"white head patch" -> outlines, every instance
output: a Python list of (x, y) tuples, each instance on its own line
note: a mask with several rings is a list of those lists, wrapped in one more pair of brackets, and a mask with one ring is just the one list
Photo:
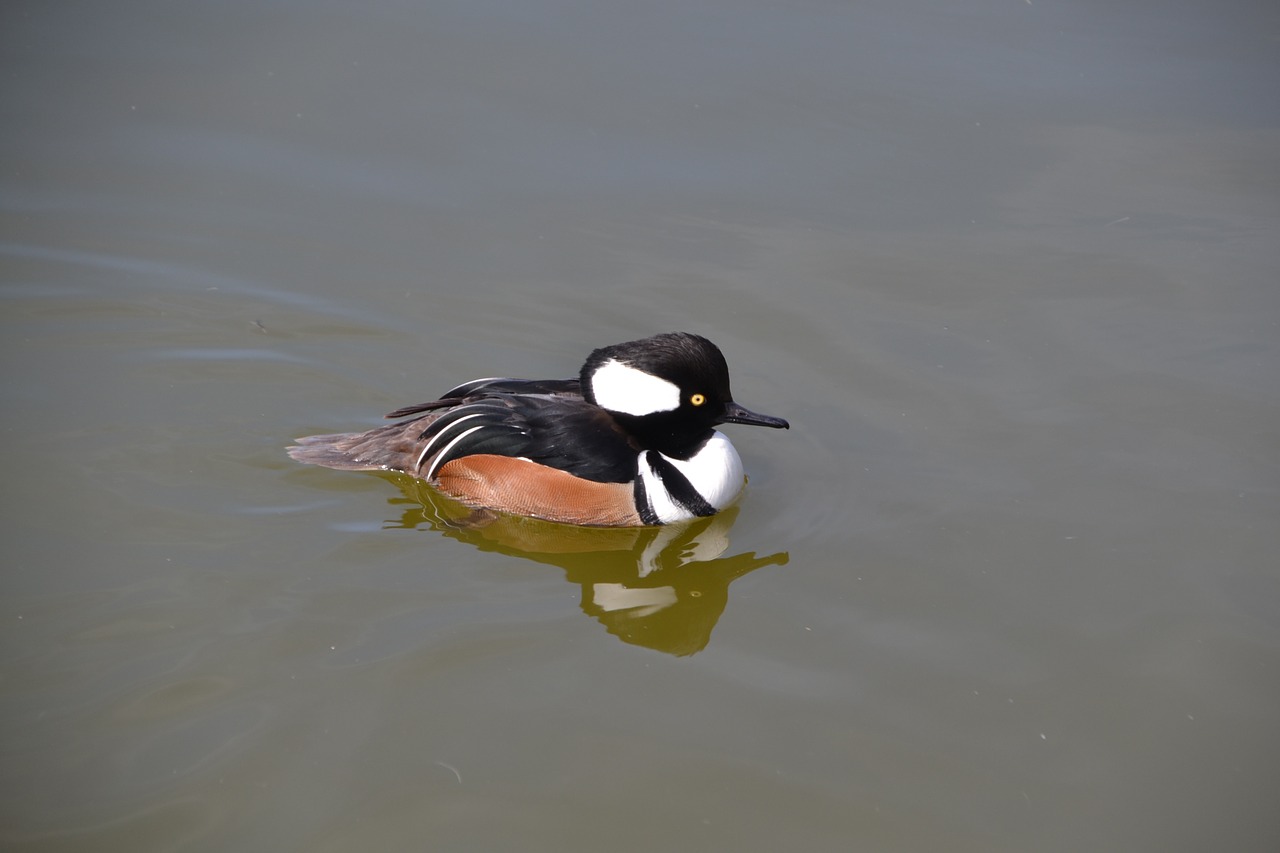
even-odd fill
[(638, 416), (678, 409), (680, 404), (680, 389), (674, 383), (612, 359), (597, 367), (589, 377), (596, 404), (611, 411)]

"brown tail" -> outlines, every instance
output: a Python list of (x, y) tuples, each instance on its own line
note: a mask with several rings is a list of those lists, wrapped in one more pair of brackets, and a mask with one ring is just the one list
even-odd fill
[(379, 469), (380, 465), (374, 464), (350, 455), (350, 448), (353, 439), (358, 438), (360, 434), (331, 434), (307, 436), (297, 439), (298, 444), (287, 448), (288, 454), (297, 461), (330, 468), (346, 470), (362, 470)]
[(401, 422), (362, 433), (349, 433), (316, 435), (299, 438), (296, 445), (286, 448), (289, 455), (297, 461), (340, 470), (392, 470), (413, 473), (421, 445), (422, 422)]

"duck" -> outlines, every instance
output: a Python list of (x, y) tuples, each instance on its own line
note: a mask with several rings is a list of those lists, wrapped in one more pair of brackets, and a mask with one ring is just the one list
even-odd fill
[(543, 380), (490, 377), (463, 382), (432, 401), (402, 407), (384, 416), (397, 422), (363, 432), (314, 435), (299, 438), (286, 452), (296, 461), (334, 469), (401, 472), (427, 482), (437, 490), (470, 508), (587, 527), (639, 527), (671, 524), (713, 515), (736, 503), (747, 482), (740, 455), (718, 425), (739, 424), (789, 430), (788, 420), (754, 412), (733, 401), (727, 363), (720, 349), (706, 337), (686, 332), (673, 332), (597, 348), (589, 354), (576, 378)]

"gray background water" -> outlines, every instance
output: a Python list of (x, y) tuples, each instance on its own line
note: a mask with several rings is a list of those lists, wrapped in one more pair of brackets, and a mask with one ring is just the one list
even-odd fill
[[(1280, 500), (1280, 262), (1280, 5), (1256, 2), (711, 2), (121, 3), (8, 3), (0, 15), (4, 470), (0, 838), (9, 850), (1280, 850)], [(371, 427), (384, 412), (480, 375), (570, 376), (591, 347), (672, 329), (704, 332), (727, 352), (740, 402), (792, 420), (790, 433), (731, 428), (752, 480), (732, 527), (694, 532), (699, 545), (640, 543), (666, 567), (640, 579), (638, 549), (521, 556), (511, 542), (433, 526), (431, 500), (391, 478), (300, 467), (282, 454), (294, 435)]]

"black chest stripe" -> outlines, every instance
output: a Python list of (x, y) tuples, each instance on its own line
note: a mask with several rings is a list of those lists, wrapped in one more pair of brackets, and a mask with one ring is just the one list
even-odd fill
[(634, 498), (638, 513), (642, 522), (647, 525), (658, 525), (662, 524), (649, 502), (643, 476), (638, 473), (634, 481)]
[(714, 515), (717, 511), (694, 487), (683, 473), (657, 451), (650, 450), (645, 453), (646, 462), (658, 477), (673, 500), (695, 515), (703, 517)]

